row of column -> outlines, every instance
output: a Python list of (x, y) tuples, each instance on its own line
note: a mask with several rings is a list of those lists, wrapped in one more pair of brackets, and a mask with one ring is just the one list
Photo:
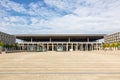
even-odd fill
[(53, 44), (46, 44), (42, 43), (44, 44), (19, 44), (19, 45), (21, 48), (21, 50), (25, 50), (26, 47), (30, 45), (34, 45), (38, 46), (47, 47), (45, 48), (49, 51), (50, 49), (50, 51), (54, 51), (56, 46), (59, 45), (63, 45), (65, 49), (65, 51), (69, 51), (71, 49), (75, 51), (85, 51), (94, 50), (98, 50), (102, 48), (101, 45), (101, 44), (96, 43), (95, 45), (94, 43), (88, 44), (77, 44), (71, 43), (65, 44), (63, 43), (59, 44), (61, 43), (56, 44), (52, 43)]

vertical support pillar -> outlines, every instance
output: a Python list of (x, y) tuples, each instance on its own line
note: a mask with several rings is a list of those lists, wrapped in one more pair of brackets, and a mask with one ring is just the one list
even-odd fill
[(90, 45), (91, 49), (90, 49), (92, 52), (92, 42)]
[(79, 50), (79, 42), (78, 44), (78, 52)]
[(37, 43), (36, 43), (36, 47), (35, 51), (39, 51), (38, 46), (39, 48), (39, 44)]
[(24, 43), (23, 45), (23, 51), (24, 49)]
[(19, 46), (20, 48), (18, 49), (22, 50), (22, 47), (20, 43)]
[(71, 48), (73, 51), (73, 43), (71, 43)]
[(21, 48), (23, 51), (23, 44), (21, 44)]
[(89, 44), (85, 45), (87, 46), (87, 51), (89, 51)]
[(49, 39), (50, 43), (51, 41), (51, 36)]
[(49, 51), (49, 43), (47, 43), (47, 51)]
[(20, 44), (18, 44), (18, 50), (22, 50), (20, 48)]
[(26, 47), (26, 51), (28, 51), (28, 49), (29, 43), (27, 43)]
[(66, 51), (68, 51), (68, 43), (66, 43)]
[(88, 51), (88, 44), (89, 43), (85, 44), (85, 51)]
[(78, 43), (76, 43), (76, 45), (75, 50), (78, 51)]
[(94, 47), (94, 42), (92, 45), (93, 50), (95, 50)]
[(95, 43), (95, 47), (97, 51), (97, 43)]
[(89, 42), (89, 38), (87, 38), (87, 42)]
[(33, 42), (32, 47), (33, 45), (33, 51), (35, 51), (35, 44)]
[(91, 44), (91, 49), (93, 52), (93, 44)]
[(90, 52), (92, 49), (92, 47), (90, 43), (88, 47), (89, 49)]
[(84, 48), (85, 48), (84, 50), (86, 51), (86, 50), (86, 43)]
[(44, 50), (44, 43), (42, 43), (42, 50)]
[(85, 44), (85, 51), (87, 51), (87, 44)]
[(83, 44), (80, 44), (80, 50), (83, 51)]
[(52, 51), (54, 51), (54, 44), (52, 42)]
[(70, 36), (68, 39), (68, 42), (70, 42)]
[(97, 43), (97, 50), (99, 50), (99, 43)]
[(31, 42), (33, 42), (32, 36), (31, 38)]

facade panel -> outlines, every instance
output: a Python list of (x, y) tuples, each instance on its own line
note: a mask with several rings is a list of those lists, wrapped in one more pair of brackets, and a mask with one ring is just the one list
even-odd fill
[(116, 33), (104, 36), (105, 43), (109, 43), (120, 42), (120, 32), (118, 32)]
[(14, 35), (10, 35), (2, 32), (0, 32), (0, 42), (2, 42), (6, 44), (15, 44), (16, 39)]

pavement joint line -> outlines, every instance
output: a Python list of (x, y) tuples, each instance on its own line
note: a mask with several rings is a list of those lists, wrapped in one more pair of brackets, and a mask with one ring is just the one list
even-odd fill
[(120, 72), (0, 72), (0, 74), (120, 74)]

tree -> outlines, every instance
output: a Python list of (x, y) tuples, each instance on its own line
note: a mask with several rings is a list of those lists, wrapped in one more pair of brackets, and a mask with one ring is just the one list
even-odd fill
[(116, 48), (117, 44), (117, 43), (114, 42), (110, 44), (110, 48), (113, 48), (111, 49)]
[(0, 42), (0, 54), (3, 49), (4, 43), (2, 42)]
[(105, 49), (110, 47), (110, 44), (108, 43), (103, 43), (103, 48)]
[(110, 44), (109, 43), (105, 43), (104, 42), (103, 47), (106, 48), (110, 47)]
[(118, 44), (117, 48), (120, 49), (120, 42), (118, 42)]
[(3, 47), (4, 45), (4, 43), (2, 42), (0, 42), (0, 46)]

